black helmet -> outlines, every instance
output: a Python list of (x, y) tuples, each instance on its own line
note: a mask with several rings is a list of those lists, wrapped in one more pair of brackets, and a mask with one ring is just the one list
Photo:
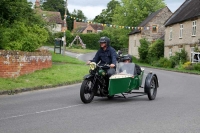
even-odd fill
[(100, 43), (105, 42), (108, 47), (110, 43), (110, 39), (107, 37), (101, 37), (99, 41), (98, 42)]
[(123, 63), (125, 60), (130, 60), (130, 62), (132, 62), (132, 58), (131, 55), (127, 54), (128, 55), (124, 55), (122, 59), (123, 59)]

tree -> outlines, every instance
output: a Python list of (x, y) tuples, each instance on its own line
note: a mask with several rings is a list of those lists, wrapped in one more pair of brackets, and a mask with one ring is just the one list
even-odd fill
[(127, 48), (128, 46), (128, 34), (130, 31), (125, 29), (113, 28), (106, 27), (103, 31), (104, 32), (100, 32), (100, 36), (108, 36), (111, 40), (111, 46), (115, 48), (117, 50), (124, 48)]
[[(83, 20), (87, 19), (83, 12), (81, 11), (83, 10), (77, 10), (73, 9), (75, 10), (71, 13), (72, 16), (79, 19), (83, 19)], [(76, 20), (78, 22), (82, 20)]]
[(60, 13), (62, 17), (62, 19), (64, 19), (65, 9), (65, 4), (64, 0), (47, 0), (47, 2), (44, 2), (42, 6), (43, 10), (50, 11), (55, 11), (60, 12)]
[[(8, 27), (14, 23), (14, 21), (21, 21), (25, 22), (26, 21), (30, 21), (32, 19), (36, 19), (33, 17), (35, 17), (32, 9), (31, 8), (30, 2), (29, 4), (27, 1), (28, 0), (14, 0), (16, 1), (10, 0), (1, 0), (0, 3), (0, 13), (1, 11), (0, 18), (0, 24), (4, 25), (2, 26), (6, 26)], [(33, 22), (31, 24), (35, 22), (33, 20)]]
[(48, 33), (44, 27), (45, 25), (44, 21), (34, 13), (30, 3), (27, 2), (27, 0), (14, 0), (16, 1), (10, 0), (3, 0), (1, 1), (0, 2), (0, 13), (1, 11), (0, 18), (0, 49), (11, 50), (12, 50), (33, 51), (41, 46), (45, 43), (48, 37)]
[(164, 7), (165, 5), (164, 1), (162, 0), (121, 0), (120, 5), (117, 5), (113, 18), (113, 23), (117, 25), (135, 26), (136, 26), (150, 14)]
[(115, 0), (111, 0), (107, 5), (107, 9), (103, 9), (100, 15), (97, 15), (94, 20), (95, 22), (111, 24), (113, 20), (112, 20), (114, 13), (114, 11), (117, 5), (119, 5), (119, 2)]

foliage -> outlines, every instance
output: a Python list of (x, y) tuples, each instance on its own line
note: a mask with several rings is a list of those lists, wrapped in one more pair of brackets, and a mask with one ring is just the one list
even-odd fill
[(172, 62), (172, 61), (166, 58), (162, 57), (157, 61), (155, 59), (152, 64), (154, 66), (158, 67), (171, 68), (173, 67)]
[[(29, 51), (31, 52), (40, 47), (43, 43), (47, 41), (48, 35), (47, 31), (44, 29), (36, 25), (31, 26), (33, 27), (27, 26), (22, 22), (18, 22), (16, 21), (12, 26), (12, 27), (7, 28), (3, 28), (1, 32), (1, 37), (2, 37), (0, 41), (1, 45), (1, 48), (7, 50), (14, 50)], [(39, 33), (41, 34), (38, 34)]]
[(16, 1), (10, 0), (4, 0), (0, 1), (0, 13), (1, 11), (0, 20), (0, 49), (12, 50), (33, 51), (43, 45), (47, 40), (49, 34), (45, 28), (42, 28), (45, 26), (45, 22), (36, 14), (35, 13), (31, 7), (31, 4), (26, 1), (28, 0), (14, 0)]
[(42, 8), (44, 11), (56, 11), (61, 13), (62, 19), (64, 18), (65, 10), (65, 2), (62, 0), (47, 0), (47, 1), (43, 3)]
[[(73, 41), (74, 37), (69, 30), (67, 30), (65, 31), (66, 37), (66, 44), (69, 44)], [(57, 33), (56, 33), (53, 35), (54, 39), (57, 38), (61, 38), (65, 35), (64, 34), (63, 32), (59, 32)]]
[(145, 39), (140, 39), (140, 44), (141, 44), (139, 48), (138, 46), (138, 50), (141, 63), (142, 62), (147, 62), (147, 58), (149, 47), (150, 42), (149, 42)]
[(139, 61), (136, 57), (132, 56), (132, 62), (135, 63), (139, 63)]
[[(73, 9), (75, 10), (71, 13), (71, 17), (72, 16), (76, 18), (83, 19), (83, 20), (87, 19), (87, 18), (82, 11), (83, 10), (77, 10)], [(79, 20), (75, 20), (78, 22), (79, 22)], [(82, 22), (81, 20), (80, 22)]]
[(79, 35), (82, 40), (85, 45), (86, 43), (86, 48), (91, 49), (98, 49), (99, 47), (99, 43), (98, 42), (100, 37), (99, 34), (89, 33), (87, 34), (81, 34)]
[(170, 57), (170, 59), (172, 62), (174, 67), (178, 65), (184, 64), (187, 60), (188, 58), (187, 53), (184, 48), (183, 50), (180, 51), (182, 52), (176, 52), (175, 55)]
[(131, 31), (124, 29), (118, 29), (106, 27), (103, 31), (103, 32), (100, 33), (100, 36), (108, 36), (111, 40), (111, 46), (117, 50), (124, 48), (128, 48), (128, 33)]
[(162, 57), (164, 57), (164, 41), (159, 39), (160, 40), (157, 40), (152, 44), (149, 46), (148, 55), (147, 54), (148, 61), (149, 63), (153, 63), (151, 62), (158, 60)]
[(165, 4), (163, 0), (128, 0), (121, 0), (120, 5), (119, 5), (115, 8), (115, 12), (113, 18), (113, 23), (117, 25), (121, 25), (136, 26), (150, 14), (160, 9), (165, 7)]
[[(111, 41), (110, 44), (111, 46), (117, 50), (121, 49), (122, 48), (127, 48), (128, 46), (128, 35), (126, 35), (130, 32), (129, 31), (124, 29), (120, 29), (110, 28), (106, 27), (103, 31), (96, 34), (96, 33), (81, 34), (79, 35), (82, 40), (85, 45), (86, 43), (86, 47), (89, 49), (95, 49), (95, 50), (99, 49), (99, 45), (98, 40), (99, 42), (100, 37), (105, 36), (109, 37)], [(76, 34), (74, 34), (73, 36), (75, 39)]]
[(102, 10), (101, 14), (96, 16), (94, 20), (95, 22), (107, 24), (105, 23), (110, 24), (112, 23), (112, 19), (114, 15), (114, 11), (117, 5), (119, 5), (119, 2), (115, 0), (111, 0), (107, 5), (107, 8)]
[(16, 21), (27, 21), (33, 17), (33, 10), (31, 9), (31, 5), (26, 1), (28, 0), (14, 0), (16, 1), (10, 0), (1, 0), (0, 3), (0, 13), (1, 11), (0, 18), (0, 22), (1, 26), (9, 26), (13, 24), (15, 20)]
[(183, 67), (183, 69), (189, 70), (193, 70), (194, 68), (191, 62), (187, 61), (189, 62), (185, 62), (182, 67)]
[(194, 52), (200, 52), (200, 48), (199, 50), (198, 45), (196, 45), (194, 49)]
[(195, 70), (200, 71), (200, 63), (195, 63), (197, 64), (193, 64)]

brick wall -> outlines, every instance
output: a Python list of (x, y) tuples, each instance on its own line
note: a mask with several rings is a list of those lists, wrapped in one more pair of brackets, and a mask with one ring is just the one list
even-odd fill
[(37, 70), (40, 70), (44, 68), (48, 68), (52, 66), (52, 58), (51, 54), (47, 51), (35, 52), (30, 52), (14, 51), (10, 51), (0, 50), (0, 77), (6, 78), (10, 78), (17, 77), (24, 74), (28, 74), (33, 72)]

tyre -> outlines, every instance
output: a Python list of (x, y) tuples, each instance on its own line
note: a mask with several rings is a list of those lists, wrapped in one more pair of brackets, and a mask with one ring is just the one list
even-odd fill
[(83, 103), (89, 103), (93, 100), (94, 96), (94, 93), (92, 89), (91, 91), (92, 84), (93, 84), (91, 80), (87, 79), (85, 79), (82, 83), (80, 90), (80, 97)]
[(154, 100), (156, 97), (158, 85), (157, 82), (158, 84), (157, 79), (155, 75), (151, 76), (147, 76), (145, 83), (145, 92), (148, 96), (149, 100)]

